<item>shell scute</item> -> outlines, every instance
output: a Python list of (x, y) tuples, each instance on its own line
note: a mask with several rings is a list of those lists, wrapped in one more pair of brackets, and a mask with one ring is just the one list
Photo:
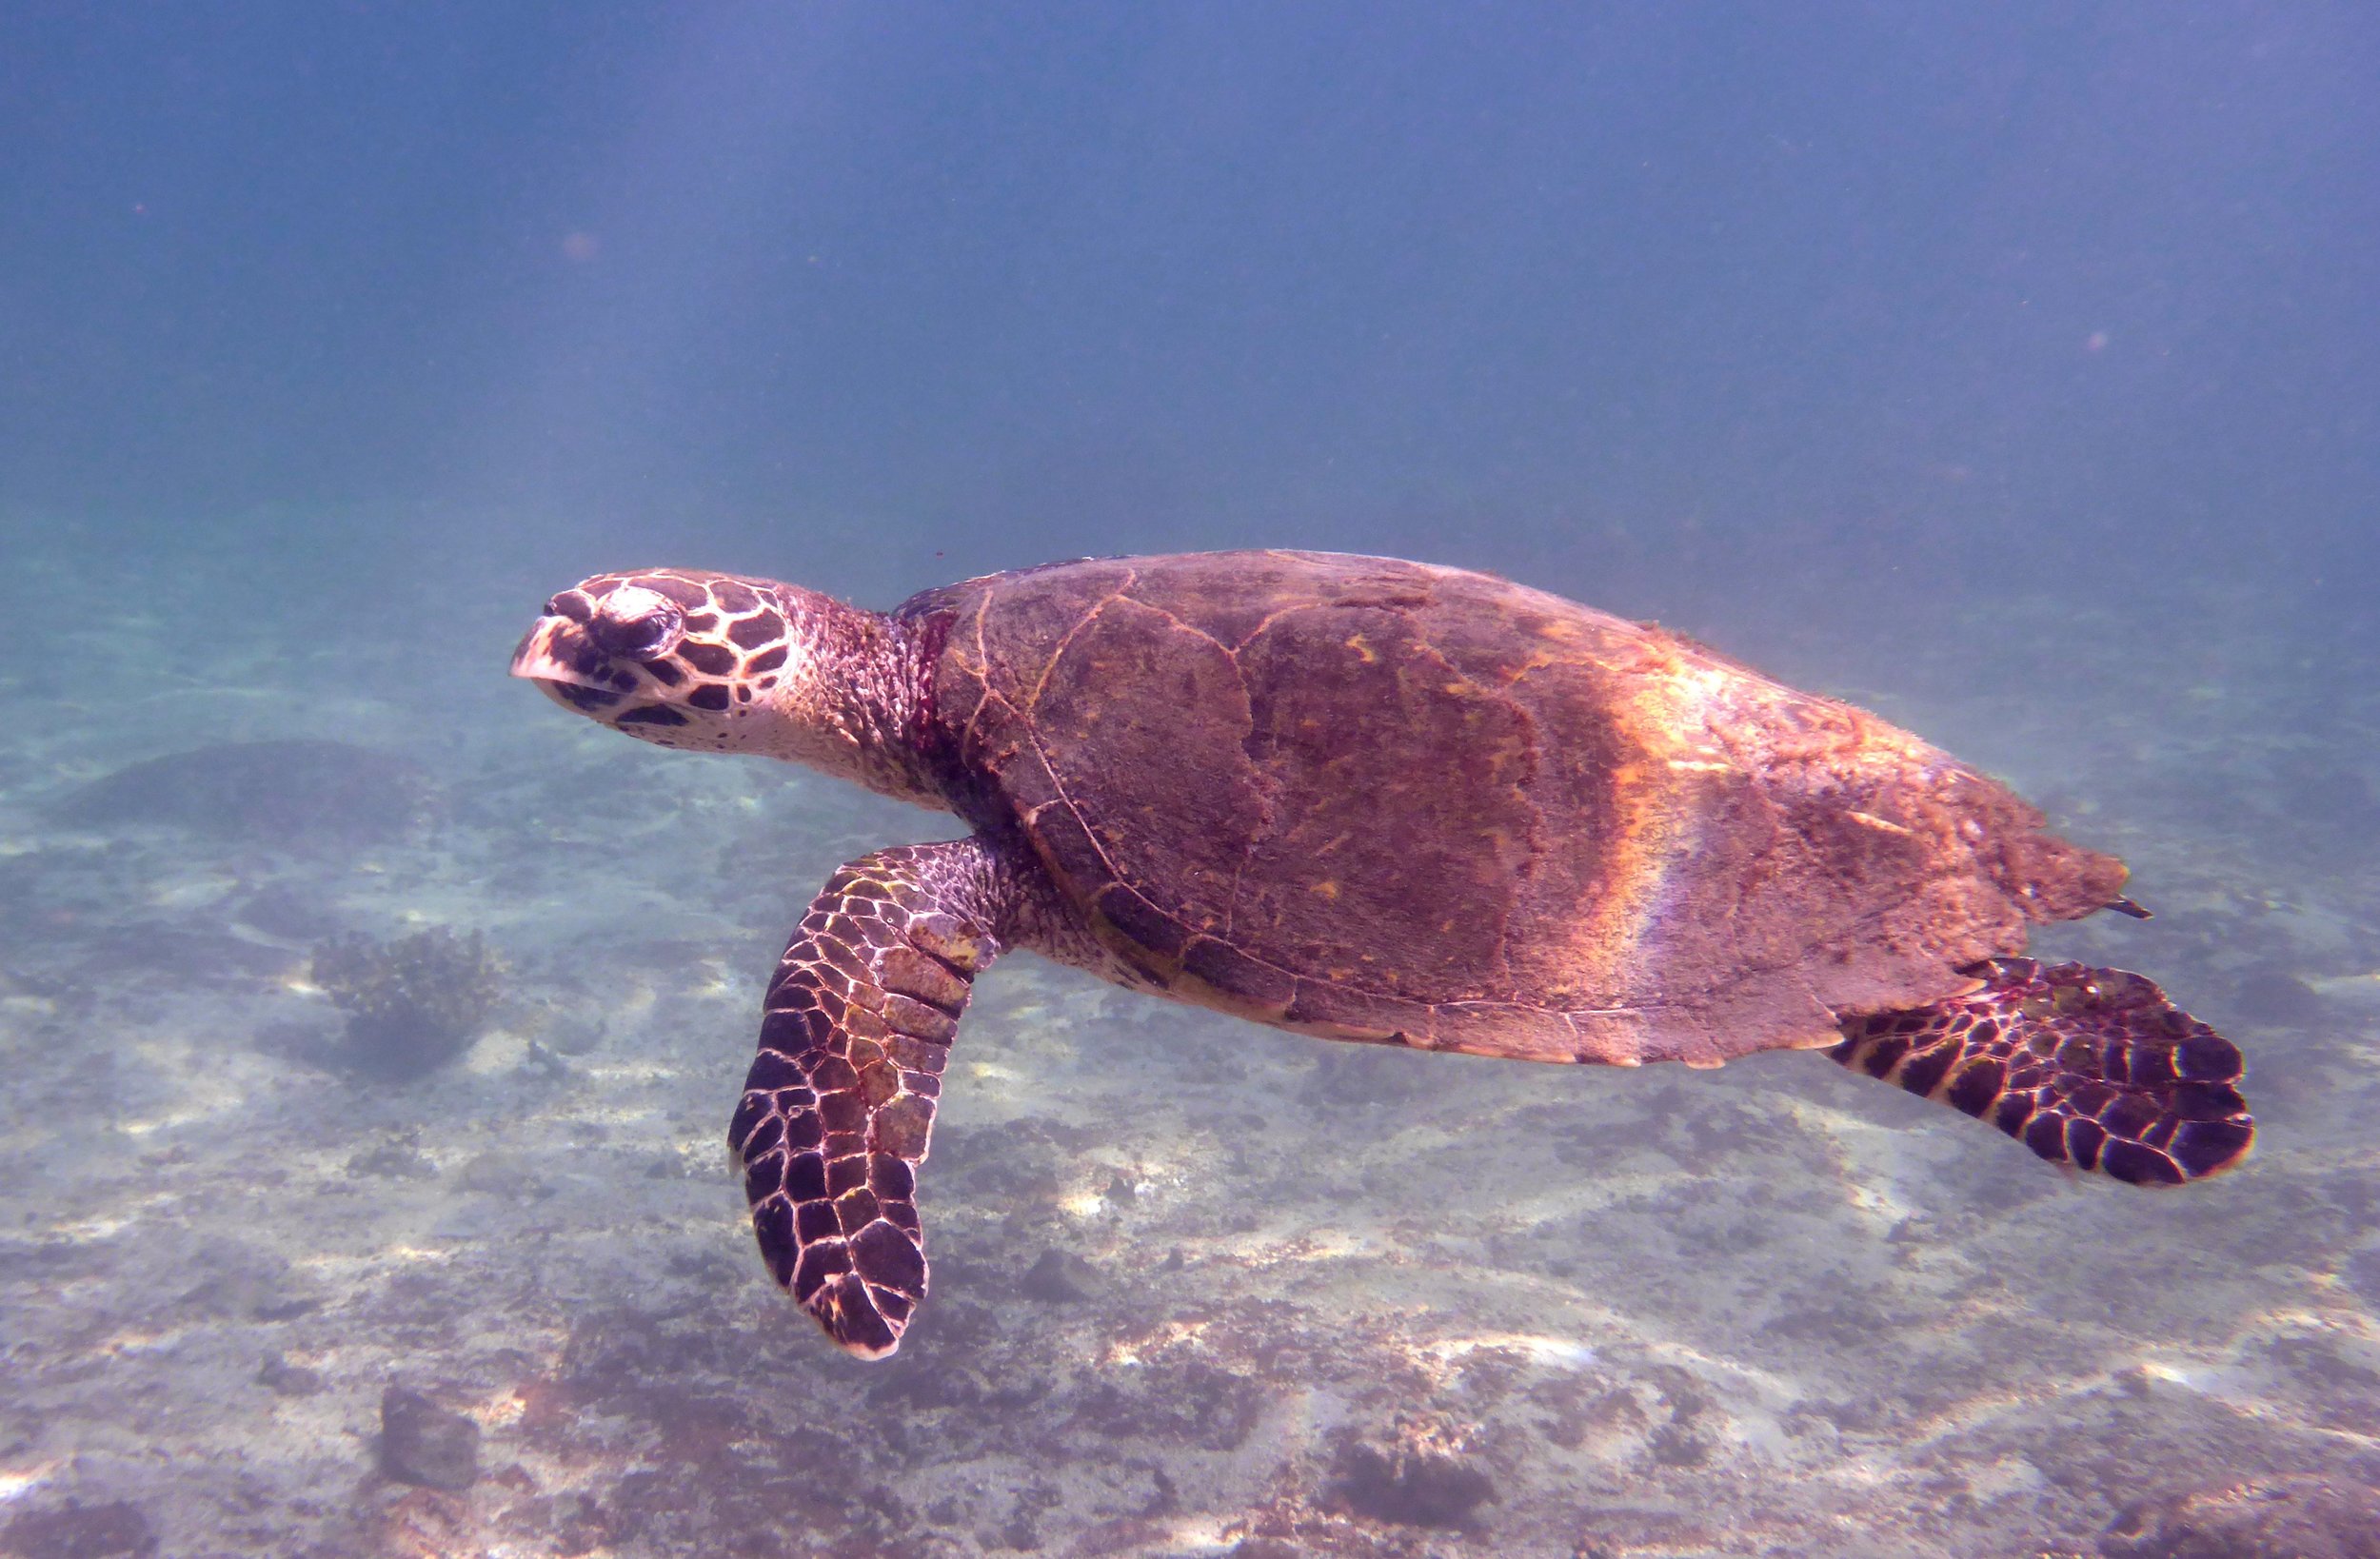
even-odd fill
[(2039, 814), (1994, 782), (1863, 710), (1786, 688), (1677, 636), (1486, 576), (1378, 559), (1259, 551), (1084, 562), (968, 582), (913, 602), (948, 623), (933, 696), (985, 821), (1026, 838), (1113, 963), (1186, 998), (1289, 1028), (1552, 1059), (1718, 1061), (1753, 1049), (1829, 1043), (1834, 1015), (1920, 1006), (1973, 988), (1962, 967), (2020, 950), (2033, 921), (2073, 917), (2112, 900), (2121, 866), (2041, 833)]

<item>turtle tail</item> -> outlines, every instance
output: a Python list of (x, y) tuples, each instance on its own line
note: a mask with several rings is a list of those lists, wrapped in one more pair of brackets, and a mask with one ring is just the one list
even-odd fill
[(1943, 1102), (1993, 1124), (2047, 1159), (2142, 1185), (2172, 1185), (2215, 1174), (2244, 1159), (2253, 1143), (2254, 1124), (2238, 1087), (2244, 1070), (2241, 1053), (2230, 1041), (2171, 1003), (2153, 982), (2128, 972), (2070, 963), (2049, 966), (2022, 957), (1991, 959), (1962, 971), (1985, 982), (1971, 994), (1922, 1007), (1847, 1018), (1831, 1056), (1846, 1067)]

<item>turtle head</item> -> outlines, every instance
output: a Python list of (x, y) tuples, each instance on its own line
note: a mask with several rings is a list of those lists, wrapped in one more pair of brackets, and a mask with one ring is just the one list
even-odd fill
[(683, 570), (600, 575), (553, 596), (514, 654), (511, 674), (532, 681), (558, 702), (612, 728), (664, 746), (710, 751), (767, 751), (781, 702), (774, 695), (797, 671), (795, 658), (803, 649), (780, 584)]
[(650, 570), (596, 576), (552, 597), (513, 655), (511, 674), (533, 681), (558, 702), (603, 724), (664, 747), (701, 751), (754, 753), (805, 763), (897, 795), (921, 799), (900, 734), (919, 702), (900, 632), (883, 617), (781, 582), (685, 570)]

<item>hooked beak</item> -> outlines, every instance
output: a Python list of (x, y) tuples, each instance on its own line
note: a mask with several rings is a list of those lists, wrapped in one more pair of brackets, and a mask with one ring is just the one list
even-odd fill
[(610, 667), (610, 658), (598, 648), (584, 625), (558, 614), (541, 617), (517, 646), (509, 667), (511, 676), (534, 681), (554, 700), (585, 714), (617, 701), (623, 692), (635, 685), (633, 677)]
[(567, 618), (552, 614), (540, 618), (519, 643), (511, 661), (510, 674), (516, 678), (590, 686), (605, 685), (605, 660), (580, 626)]

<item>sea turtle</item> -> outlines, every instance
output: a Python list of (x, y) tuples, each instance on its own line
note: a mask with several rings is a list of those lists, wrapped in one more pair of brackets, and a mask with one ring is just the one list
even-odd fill
[(2206, 1177), (2240, 1160), (2252, 1142), (2238, 1050), (2132, 974), (2023, 958), (2029, 925), (2139, 908), (2121, 896), (2122, 863), (2046, 833), (2041, 815), (2000, 784), (1864, 710), (1786, 687), (1686, 639), (1484, 574), (1393, 560), (1291, 550), (1066, 562), (932, 589), (882, 615), (779, 582), (673, 568), (598, 575), (550, 599), (511, 667), (584, 716), (664, 746), (792, 760), (965, 819), (965, 839), (867, 854), (836, 871), (801, 922), (767, 989), (758, 1053), (729, 1131), (767, 1267), (841, 1346), (868, 1358), (891, 1353), (927, 1288), (915, 1191), (946, 1057), (974, 979), (1002, 949), (1021, 946), (1130, 987), (1310, 1035), (1547, 1061), (1711, 1065), (1765, 1048), (1824, 1049), (1844, 1065), (1988, 1119), (2047, 1158), (2147, 1186)]

